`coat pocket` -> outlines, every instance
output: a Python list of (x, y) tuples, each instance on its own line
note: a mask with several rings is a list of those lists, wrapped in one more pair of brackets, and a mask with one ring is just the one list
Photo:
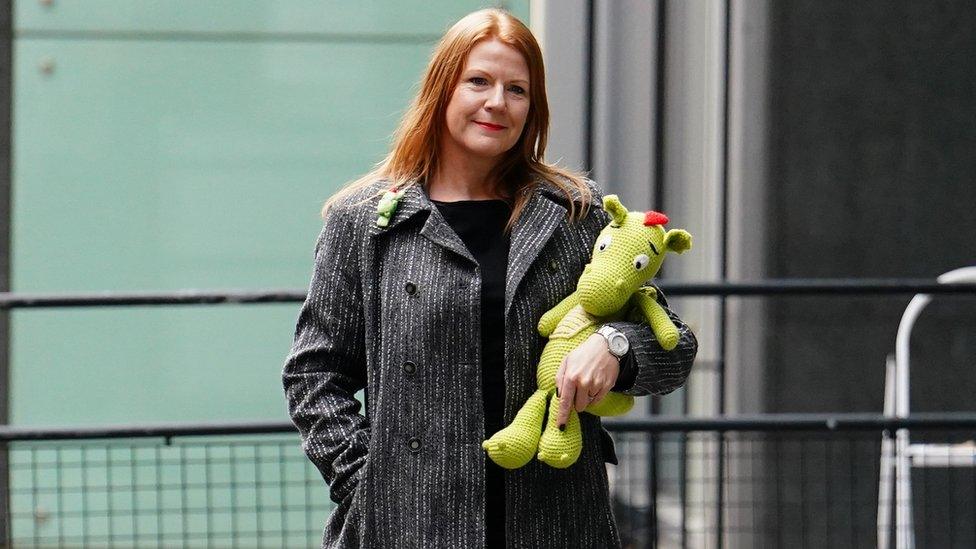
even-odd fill
[[(365, 476), (361, 474), (355, 487), (342, 500), (327, 518), (323, 532), (321, 547), (325, 549), (339, 549), (349, 547), (361, 547), (364, 528), (361, 527), (361, 515)], [(366, 467), (365, 463), (362, 467)]]
[(369, 465), (369, 457), (361, 467), (358, 481), (350, 494), (345, 497), (344, 504), (348, 506), (344, 511), (340, 528), (337, 538), (328, 542), (328, 526), (326, 530), (326, 537), (323, 541), (323, 547), (358, 547), (362, 546), (366, 529), (364, 524), (365, 518), (363, 514), (366, 510), (364, 500), (369, 495), (365, 493), (367, 489), (367, 477)]
[(601, 425), (599, 429), (601, 437), (602, 453), (604, 461), (616, 465), (618, 464), (618, 459), (615, 450), (615, 444), (609, 432), (604, 428)]

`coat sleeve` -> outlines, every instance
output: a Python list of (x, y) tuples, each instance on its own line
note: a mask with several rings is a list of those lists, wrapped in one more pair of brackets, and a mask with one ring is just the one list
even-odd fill
[(300, 433), (303, 451), (320, 472), (330, 489), (330, 498), (338, 504), (354, 491), (367, 456), (370, 431), (368, 419), (359, 413), (361, 405), (353, 396), (366, 386), (364, 319), (360, 287), (356, 234), (348, 213), (335, 206), (329, 211), (316, 245), (314, 267), (307, 297), (299, 312), (292, 348), (284, 364), (282, 377), (289, 415)]
[[(622, 358), (618, 378), (612, 390), (618, 392), (635, 396), (645, 396), (651, 394), (667, 394), (682, 386), (687, 380), (696, 355), (698, 346), (696, 337), (690, 329), (668, 306), (662, 292), (657, 287), (657, 300), (663, 307), (679, 331), (679, 340), (676, 347), (670, 351), (665, 351), (658, 343), (651, 327), (646, 322), (616, 321), (608, 324), (624, 333), (628, 340), (630, 348), (626, 356)], [(610, 222), (610, 216), (602, 207), (602, 195), (598, 187), (590, 181), (594, 203), (591, 208), (600, 221), (598, 232)]]
[(670, 351), (664, 350), (658, 343), (650, 326), (645, 322), (616, 321), (609, 324), (624, 333), (630, 343), (630, 349), (622, 361), (620, 374), (613, 391), (636, 396), (644, 396), (650, 394), (667, 394), (682, 386), (686, 381), (697, 353), (697, 339), (688, 326), (669, 308), (662, 292), (657, 288), (657, 300), (665, 310), (678, 329), (679, 339), (676, 347)]

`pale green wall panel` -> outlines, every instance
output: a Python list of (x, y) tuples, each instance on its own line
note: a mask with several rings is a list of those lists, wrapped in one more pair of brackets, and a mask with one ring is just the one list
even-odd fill
[[(305, 284), (318, 208), (336, 186), (360, 173), (379, 158), (424, 64), (429, 45), (159, 43), (23, 40), (19, 42), (15, 70), (13, 287), (18, 291), (45, 291), (297, 286)], [(56, 61), (53, 74), (41, 74), (34, 61), (48, 56)]]
[[(66, 291), (302, 287), (308, 282), (321, 202), (341, 183), (364, 171), (381, 153), (425, 61), (430, 46), (345, 44), (201, 43), (23, 40), (17, 44), (15, 92), (12, 276), (14, 291)], [(12, 331), (12, 419), (16, 424), (284, 417), (279, 368), (290, 343), (297, 305), (95, 311), (17, 311)], [(34, 60), (47, 56), (57, 61), (53, 74), (38, 72)]]
[(111, 0), (57, 0), (47, 7), (36, 0), (17, 0), (15, 7), (15, 29), (19, 32), (34, 31), (174, 32), (357, 34), (440, 34), (451, 23), (469, 12), (482, 7), (497, 5), (507, 6), (518, 15), (527, 15), (528, 0), (513, 2), (430, 0), (226, 0), (216, 1), (182, 0), (153, 1)]
[[(18, 38), (15, 45), (13, 213), (12, 218), (12, 285), (15, 292), (39, 292), (306, 287), (310, 273), (312, 249), (320, 224), (318, 207), (340, 184), (366, 171), (386, 151), (387, 141), (425, 65), (432, 43), (131, 40)], [(279, 375), (291, 338), (298, 305), (272, 306), (16, 311), (11, 336), (11, 421), (18, 424), (80, 423), (285, 417)], [(39, 69), (45, 61), (54, 67), (49, 72)]]

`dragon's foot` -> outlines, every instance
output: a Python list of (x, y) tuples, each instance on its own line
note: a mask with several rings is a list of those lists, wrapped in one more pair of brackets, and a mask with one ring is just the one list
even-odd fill
[(550, 400), (548, 421), (538, 445), (539, 451), (537, 455), (540, 460), (555, 468), (566, 468), (576, 462), (582, 450), (582, 435), (580, 421), (576, 410), (572, 408), (564, 430), (560, 431), (557, 424), (559, 408), (559, 398), (554, 396)]
[(544, 415), (546, 408), (546, 391), (540, 391), (535, 392), (522, 407), (510, 425), (497, 432), (487, 440), (483, 441), (482, 446), (487, 452), (490, 459), (500, 466), (509, 469), (515, 469), (523, 466), (529, 462), (535, 454), (538, 447)]
[(498, 432), (489, 439), (483, 442), (482, 446), (494, 462), (500, 466), (509, 469), (515, 469), (523, 466), (531, 460), (538, 445), (538, 434), (534, 438), (531, 432), (517, 425), (511, 425)]

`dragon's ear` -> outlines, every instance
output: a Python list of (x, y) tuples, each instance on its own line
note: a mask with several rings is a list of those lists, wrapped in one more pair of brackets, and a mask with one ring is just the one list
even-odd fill
[(664, 242), (666, 249), (673, 252), (682, 253), (691, 248), (692, 242), (692, 236), (687, 231), (680, 229), (671, 229), (665, 235)]
[(604, 196), (603, 201), (603, 208), (611, 215), (613, 222), (617, 225), (622, 225), (626, 219), (628, 211), (621, 203), (617, 195), (612, 194)]

